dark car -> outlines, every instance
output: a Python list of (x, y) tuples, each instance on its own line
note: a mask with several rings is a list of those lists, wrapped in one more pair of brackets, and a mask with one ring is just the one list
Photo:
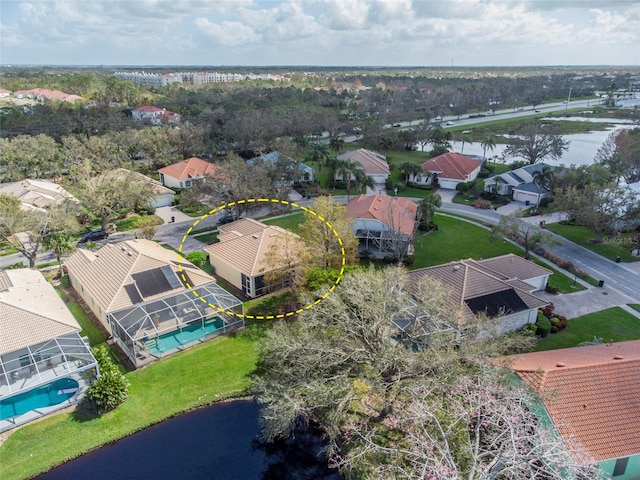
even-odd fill
[(226, 224), (231, 222), (235, 221), (234, 215), (230, 213), (226, 213), (219, 218), (217, 223), (220, 225)]
[(105, 229), (99, 228), (101, 229), (96, 229), (84, 234), (78, 243), (83, 244), (89, 241), (93, 241), (100, 240), (108, 238), (108, 234)]

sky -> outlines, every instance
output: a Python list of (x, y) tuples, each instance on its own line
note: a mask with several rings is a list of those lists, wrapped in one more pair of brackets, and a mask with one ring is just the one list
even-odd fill
[(0, 64), (89, 65), (315, 66), (517, 66), (556, 65), (640, 65), (640, 0), (231, 0), (0, 0)]

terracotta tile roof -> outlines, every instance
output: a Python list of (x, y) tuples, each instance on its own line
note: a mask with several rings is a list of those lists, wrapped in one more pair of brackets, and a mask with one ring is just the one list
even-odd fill
[(417, 285), (421, 278), (425, 276), (437, 279), (449, 287), (450, 300), (457, 307), (462, 307), (465, 317), (469, 318), (473, 317), (473, 312), (466, 302), (477, 298), (499, 293), (513, 291), (528, 309), (544, 307), (548, 302), (528, 292), (530, 285), (526, 284), (527, 289), (521, 289), (516, 282), (509, 282), (506, 277), (490, 273), (485, 269), (481, 268), (476, 261), (470, 259), (409, 271), (409, 277), (412, 284)]
[(15, 182), (0, 184), (0, 194), (7, 194), (16, 197), (21, 203), (23, 208), (32, 208), (39, 209), (60, 203), (65, 200), (77, 201), (74, 197), (58, 184), (45, 180), (38, 180), (27, 179)]
[(12, 91), (2, 88), (0, 88), (0, 94), (10, 94), (11, 92)]
[(165, 109), (146, 105), (147, 106), (142, 106), (132, 110), (133, 112), (150, 113), (160, 112), (159, 113), (165, 112)]
[(30, 96), (43, 99), (63, 101), (72, 102), (83, 99), (77, 95), (69, 94), (59, 91), (40, 88), (35, 88), (28, 90), (23, 90), (14, 92), (14, 96), (18, 96), (21, 95), (26, 96)]
[(353, 219), (363, 218), (368, 219), (375, 219), (396, 230), (412, 236), (414, 230), (417, 211), (417, 204), (410, 200), (400, 197), (393, 197), (384, 195), (376, 195), (370, 196), (360, 195), (348, 202), (346, 209), (349, 216)]
[(540, 394), (549, 415), (556, 425), (561, 435), (575, 439), (598, 461), (622, 457), (640, 453), (640, 340), (625, 342), (579, 347), (524, 354), (505, 357), (514, 371)]
[(389, 175), (389, 167), (385, 156), (377, 152), (375, 152), (365, 149), (359, 149), (357, 150), (349, 151), (337, 156), (338, 160), (350, 160), (361, 164), (364, 170), (367, 175), (380, 174), (384, 174)]
[(216, 178), (220, 176), (222, 172), (220, 167), (208, 161), (196, 157), (192, 157), (182, 161), (162, 168), (158, 170), (159, 173), (181, 180), (187, 180), (193, 178), (198, 178), (207, 175)]
[[(178, 254), (164, 248), (150, 240), (137, 239), (106, 245), (95, 253), (84, 249), (79, 249), (65, 261), (65, 265), (71, 275), (78, 278), (84, 288), (105, 313), (128, 307), (134, 304), (127, 290), (127, 286), (136, 283), (133, 276), (140, 273), (168, 266), (176, 275), (178, 279), (182, 280), (181, 274), (179, 270), (179, 264), (189, 277), (191, 286), (197, 286), (214, 281), (213, 277), (198, 269), (184, 258), (178, 264)], [(180, 287), (154, 295), (147, 296), (141, 295), (144, 301), (156, 298), (161, 298), (169, 294), (186, 290), (181, 281)]]
[[(262, 224), (262, 228), (252, 224), (244, 219), (225, 225), (225, 235), (219, 238), (220, 242), (209, 245), (203, 249), (211, 256), (218, 258), (231, 265), (238, 271), (248, 276), (254, 276), (274, 270), (267, 265), (266, 256), (273, 244), (282, 245), (282, 235), (289, 235), (298, 240), (298, 236), (277, 226), (269, 226)], [(244, 234), (240, 232), (252, 232)]]
[(80, 327), (73, 316), (55, 290), (45, 279), (39, 271), (28, 269), (18, 269), (14, 270), (0, 271), (0, 338), (0, 354), (4, 354), (74, 332), (80, 331)]
[(466, 180), (468, 175), (480, 166), (480, 162), (457, 153), (449, 152), (433, 158), (422, 164), (422, 170), (426, 173), (437, 173), (439, 177), (449, 179)]

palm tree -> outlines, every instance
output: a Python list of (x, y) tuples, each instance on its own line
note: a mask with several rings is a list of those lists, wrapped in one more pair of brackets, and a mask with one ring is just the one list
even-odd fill
[[(347, 185), (347, 202), (349, 201), (352, 178), (358, 182), (358, 172), (362, 172), (364, 175), (364, 171), (362, 166), (359, 162), (355, 162), (348, 159), (336, 161), (336, 166), (338, 174)], [(360, 177), (360, 182), (365, 180)]]
[(337, 153), (342, 149), (345, 143), (344, 139), (340, 137), (336, 136), (332, 136), (330, 139), (329, 144), (330, 149)]
[(545, 188), (551, 191), (552, 189), (554, 177), (554, 172), (548, 165), (543, 165), (541, 170), (534, 172), (532, 176), (533, 178), (533, 182), (537, 185), (542, 189)]
[(426, 197), (421, 201), (420, 206), (421, 216), (420, 223), (421, 229), (427, 231), (430, 229), (431, 219), (436, 209), (441, 207), (442, 203), (442, 200), (439, 194), (435, 193)]
[(71, 253), (75, 250), (75, 246), (69, 234), (64, 232), (52, 232), (43, 239), (43, 248), (47, 250), (53, 250), (60, 267), (60, 278), (63, 274), (63, 271), (61, 259), (62, 255)]
[(319, 143), (313, 143), (309, 151), (306, 156), (307, 159), (312, 162), (317, 162), (318, 166), (318, 177), (320, 176), (321, 170), (323, 165), (329, 163), (332, 158), (332, 155), (327, 145)]
[(422, 171), (422, 168), (420, 164), (409, 162), (403, 162), (398, 168), (401, 173), (405, 179), (405, 185), (408, 185), (410, 175), (416, 175)]
[(373, 189), (376, 185), (372, 177), (368, 176), (363, 170), (359, 169), (354, 172), (355, 176), (355, 181), (356, 189), (360, 194), (364, 186), (365, 190), (367, 186), (368, 187)]
[(496, 146), (496, 142), (494, 137), (492, 136), (487, 136), (481, 143), (482, 148), (483, 146), (483, 155), (486, 160), (486, 152), (487, 150), (492, 151), (494, 150)]

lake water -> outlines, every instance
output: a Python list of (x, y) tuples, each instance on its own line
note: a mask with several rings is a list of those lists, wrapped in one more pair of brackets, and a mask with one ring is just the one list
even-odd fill
[[(589, 165), (593, 163), (596, 153), (612, 131), (623, 127), (619, 125), (611, 129), (604, 131), (596, 131), (589, 133), (582, 134), (564, 135), (564, 139), (570, 142), (568, 149), (559, 161), (545, 160), (545, 164), (558, 165), (564, 164), (565, 166), (576, 165)], [(463, 147), (462, 142), (452, 142), (453, 151), (462, 153), (476, 155), (483, 155), (483, 149), (480, 143), (465, 143)], [(497, 144), (493, 151), (487, 150), (486, 155), (490, 158), (496, 156), (500, 158), (507, 145), (502, 144)]]
[(321, 455), (321, 444), (317, 436), (307, 430), (297, 432), (295, 438), (269, 445), (264, 445), (257, 441), (259, 410), (257, 402), (238, 400), (201, 409), (175, 417), (78, 458), (38, 477), (39, 480), (96, 480), (133, 479), (174, 480), (180, 479), (243, 480), (339, 480), (343, 478), (334, 470), (329, 469)]

